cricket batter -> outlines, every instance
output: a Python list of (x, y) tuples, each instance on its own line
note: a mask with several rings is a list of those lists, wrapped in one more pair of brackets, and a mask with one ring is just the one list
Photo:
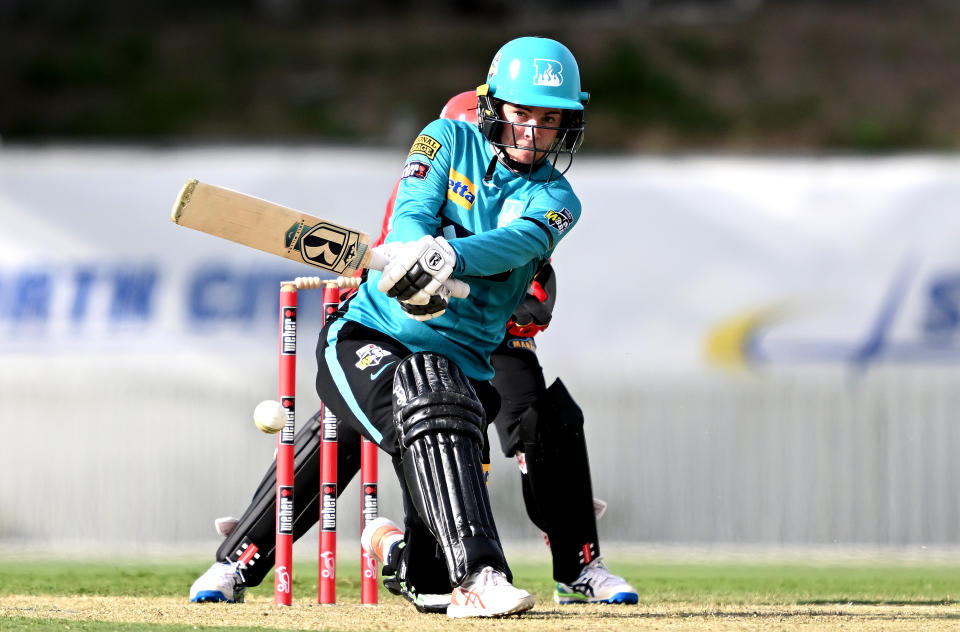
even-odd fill
[[(579, 219), (580, 204), (563, 175), (582, 139), (584, 102), (575, 59), (561, 43), (542, 38), (520, 38), (505, 45), (492, 61), (487, 83), (477, 91), (480, 101), (479, 126), (451, 120), (436, 120), (416, 139), (406, 162), (397, 194), (396, 212), (386, 246), (392, 262), (382, 274), (372, 272), (342, 318), (325, 327), (318, 349), (318, 393), (348, 428), (365, 435), (391, 455), (406, 492), (406, 542), (391, 550), (373, 548), (382, 561), (397, 567), (409, 586), (447, 596), (449, 617), (492, 616), (523, 612), (534, 604), (529, 594), (512, 586), (482, 481), (480, 450), (487, 412), (496, 410), (498, 397), (488, 383), (494, 372), (489, 356), (501, 344), (510, 349), (511, 338), (503, 339), (503, 328), (538, 272), (543, 276), (551, 251)], [(529, 512), (553, 544), (558, 602), (589, 601), (636, 602), (636, 591), (604, 568), (599, 556), (579, 410), (559, 382), (543, 390), (542, 373), (532, 355), (541, 382), (526, 399), (518, 398), (500, 439), (506, 453), (524, 450), (528, 471), (523, 484)], [(241, 545), (221, 558), (233, 563), (216, 564), (191, 589), (192, 600), (211, 600), (214, 592), (231, 602), (243, 594), (242, 559), (250, 547)], [(590, 520), (567, 530), (553, 508), (583, 495)], [(560, 479), (570, 481), (570, 466), (557, 470), (560, 461), (569, 462), (572, 447), (574, 468), (583, 468), (585, 494), (558, 493)], [(468, 299), (449, 299), (440, 283), (452, 274), (471, 285)], [(445, 569), (437, 574), (416, 550), (441, 547)], [(356, 471), (357, 464), (341, 457), (342, 481)], [(203, 580), (218, 572), (229, 582), (205, 582), (220, 590), (205, 590)], [(558, 554), (564, 549), (576, 550), (576, 557)], [(448, 584), (434, 588), (438, 575)], [(529, 344), (513, 347), (530, 352)]]

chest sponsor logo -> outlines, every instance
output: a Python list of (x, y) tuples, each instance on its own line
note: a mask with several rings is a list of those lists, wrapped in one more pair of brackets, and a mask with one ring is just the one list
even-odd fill
[(406, 179), (412, 177), (420, 179), (425, 179), (431, 168), (429, 164), (419, 161), (410, 161), (405, 165), (401, 175), (401, 179)]
[(476, 196), (476, 186), (467, 177), (452, 169), (449, 172), (447, 198), (465, 209), (470, 210), (475, 202)]
[(571, 212), (567, 208), (563, 208), (559, 211), (551, 210), (547, 212), (546, 217), (549, 224), (560, 233), (563, 233), (573, 222), (573, 217)]
[(541, 86), (558, 87), (563, 84), (562, 65), (558, 61), (550, 59), (534, 59), (535, 73), (533, 84)]
[(443, 146), (440, 142), (428, 135), (422, 134), (417, 137), (414, 142), (408, 155), (419, 154), (423, 155), (432, 160), (436, 157), (437, 151)]
[(523, 205), (519, 200), (513, 199), (509, 199), (504, 202), (501, 212), (498, 217), (498, 227), (502, 227), (507, 225), (521, 216), (523, 209)]
[(384, 350), (377, 345), (369, 344), (355, 351), (359, 359), (355, 365), (358, 369), (362, 371), (369, 367), (379, 365), (383, 358), (392, 353)]

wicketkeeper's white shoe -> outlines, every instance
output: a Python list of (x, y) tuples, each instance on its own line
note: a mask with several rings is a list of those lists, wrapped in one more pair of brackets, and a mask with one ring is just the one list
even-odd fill
[(190, 591), (190, 602), (218, 602), (241, 603), (244, 599), (245, 583), (240, 563), (216, 562), (192, 584)]
[(480, 617), (497, 617), (518, 614), (531, 609), (534, 604), (534, 599), (527, 591), (514, 587), (507, 579), (504, 573), (487, 566), (467, 577), (463, 583), (452, 591), (450, 604), (447, 609), (447, 616), (453, 618)]
[(638, 603), (638, 592), (622, 578), (613, 574), (608, 570), (599, 556), (585, 567), (578, 578), (571, 584), (557, 582), (555, 587), (554, 601), (559, 604), (590, 603), (632, 604)]

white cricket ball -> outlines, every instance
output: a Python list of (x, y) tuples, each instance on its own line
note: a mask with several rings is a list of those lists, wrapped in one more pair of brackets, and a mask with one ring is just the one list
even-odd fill
[(273, 434), (278, 432), (283, 429), (287, 421), (287, 417), (286, 410), (280, 402), (273, 400), (266, 400), (259, 403), (254, 410), (253, 417), (256, 427), (265, 433)]

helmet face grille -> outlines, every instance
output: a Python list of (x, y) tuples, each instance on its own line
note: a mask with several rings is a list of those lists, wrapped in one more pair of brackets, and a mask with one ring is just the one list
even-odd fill
[[(582, 144), (584, 129), (583, 111), (564, 110), (560, 126), (552, 126), (512, 123), (504, 119), (501, 113), (501, 108), (504, 101), (485, 95), (480, 97), (478, 112), (478, 124), (483, 136), (495, 149), (501, 162), (513, 173), (531, 179), (533, 175), (547, 161), (553, 167), (544, 181), (559, 179), (572, 165), (573, 154), (577, 152)], [(557, 130), (557, 135), (549, 147), (538, 147), (534, 141), (534, 147), (520, 146), (517, 141), (517, 128), (523, 127), (539, 129)], [(533, 163), (521, 163), (508, 157), (504, 149), (517, 149), (545, 154)], [(501, 131), (508, 128), (512, 133), (505, 136)]]

